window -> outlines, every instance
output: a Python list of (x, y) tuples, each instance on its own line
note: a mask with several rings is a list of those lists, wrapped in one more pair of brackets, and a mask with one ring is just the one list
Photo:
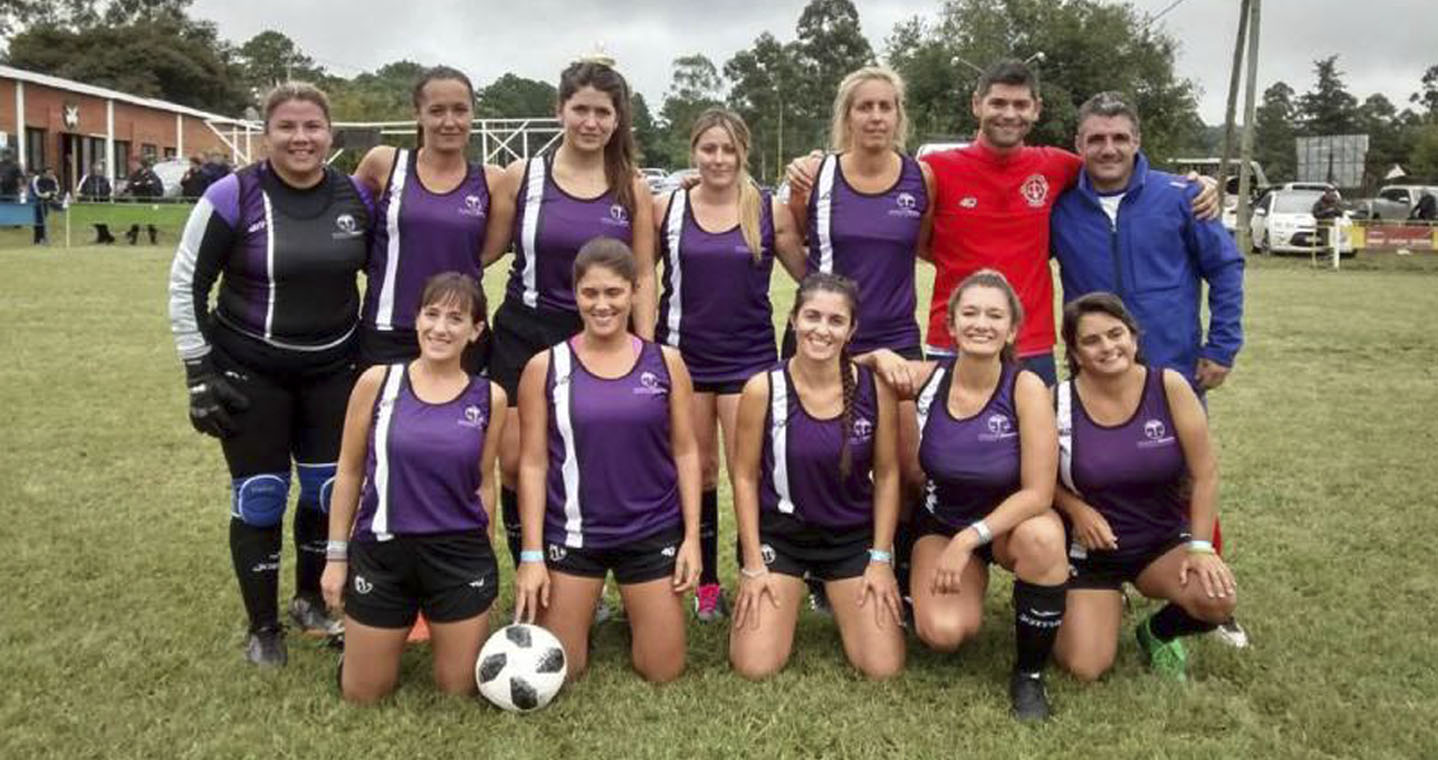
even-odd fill
[(1408, 190), (1400, 188), (1390, 188), (1380, 192), (1380, 197), (1384, 199), (1401, 203), (1406, 203), (1408, 200)]
[(130, 167), (130, 150), (131, 144), (127, 141), (115, 141), (115, 175), (117, 179), (123, 179), (129, 177)]
[(176, 159), (177, 154), (176, 148), (171, 147), (164, 147), (163, 150), (163, 155), (166, 160)]
[(142, 144), (141, 149), (141, 157), (148, 162), (153, 163), (156, 159), (158, 152), (157, 146), (150, 144)]
[(46, 142), (46, 131), (42, 129), (26, 128), (25, 133), (24, 152), (26, 168), (31, 172), (36, 172), (47, 165), (45, 148)]

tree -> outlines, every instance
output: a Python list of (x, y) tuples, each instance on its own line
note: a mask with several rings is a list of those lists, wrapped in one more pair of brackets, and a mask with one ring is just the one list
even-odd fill
[(520, 118), (551, 117), (556, 111), (558, 95), (556, 87), (552, 83), (526, 78), (507, 72), (476, 93), (476, 115), (485, 118)]
[(1271, 183), (1280, 183), (1293, 180), (1296, 175), (1296, 158), (1295, 135), (1296, 106), (1293, 101), (1295, 91), (1284, 82), (1278, 81), (1264, 91), (1261, 105), (1255, 110), (1254, 157), (1264, 169), (1266, 175)]
[(670, 165), (684, 165), (688, 163), (689, 132), (695, 120), (704, 110), (721, 105), (720, 92), (722, 81), (713, 62), (701, 53), (676, 58), (673, 63), (671, 83), (660, 112), (660, 138), (655, 148), (654, 159), (663, 161)]
[(412, 86), (427, 67), (417, 62), (402, 60), (384, 65), (375, 71), (362, 73), (350, 80), (338, 80), (330, 85), (329, 95), (332, 109), (337, 119), (359, 121), (379, 121), (408, 119), (413, 117), (414, 111), (412, 96)]
[(1357, 99), (1347, 91), (1342, 80), (1343, 73), (1337, 69), (1338, 54), (1313, 62), (1316, 78), (1314, 88), (1300, 97), (1298, 103), (1298, 116), (1304, 136), (1353, 134), (1357, 126)]
[(797, 152), (828, 145), (827, 133), (834, 96), (840, 82), (850, 71), (876, 62), (871, 46), (861, 29), (858, 13), (851, 0), (811, 0), (802, 12), (796, 26), (796, 43), (792, 49), (797, 80), (792, 83), (788, 95), (792, 100), (797, 135), (802, 142), (793, 145)]
[(1414, 129), (1413, 144), (1408, 169), (1411, 177), (1428, 181), (1438, 181), (1438, 123), (1430, 123)]
[[(754, 176), (766, 180), (775, 179), (789, 157), (784, 154), (798, 144), (793, 137), (795, 119), (785, 117), (789, 96), (799, 79), (794, 43), (783, 45), (768, 31), (757, 37), (752, 48), (737, 53), (724, 65), (724, 74), (732, 84), (728, 98), (729, 107), (744, 118), (751, 131), (750, 169)], [(781, 126), (790, 135), (781, 134)]]
[(1419, 107), (1422, 112), (1420, 116), (1430, 123), (1438, 123), (1438, 63), (1426, 69), (1421, 79), (1422, 90), (1410, 96), (1410, 102)]
[(631, 100), (633, 113), (633, 128), (640, 161), (649, 166), (667, 166), (671, 165), (663, 154), (663, 150), (660, 144), (661, 133), (642, 93), (635, 92)]
[(242, 81), (256, 97), (277, 83), (293, 80), (300, 80), (318, 83), (326, 79), (326, 73), (289, 38), (281, 32), (267, 30), (254, 36), (237, 49), (236, 63), (240, 68)]
[(1364, 187), (1373, 190), (1384, 181), (1384, 176), (1393, 165), (1406, 163), (1412, 147), (1412, 134), (1405, 126), (1397, 108), (1383, 94), (1374, 94), (1369, 96), (1356, 111), (1357, 131), (1369, 135), (1369, 148), (1365, 159)]

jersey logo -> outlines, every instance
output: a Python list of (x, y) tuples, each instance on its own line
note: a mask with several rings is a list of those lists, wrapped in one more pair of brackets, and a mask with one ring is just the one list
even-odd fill
[(551, 543), (548, 547), (548, 557), (550, 561), (559, 562), (565, 559), (567, 555), (567, 550), (561, 545)]
[(358, 224), (353, 215), (345, 213), (335, 217), (335, 225), (338, 230), (332, 233), (332, 239), (350, 239), (361, 236), (363, 233), (358, 230)]
[(1026, 179), (1021, 186), (1020, 193), (1030, 206), (1036, 208), (1043, 207), (1048, 197), (1049, 187), (1046, 177), (1041, 174), (1033, 174)]
[(974, 196), (967, 196), (963, 198), (959, 202), (960, 207), (967, 209), (972, 209), (977, 207), (978, 203), (978, 199)]
[(622, 226), (626, 227), (630, 226), (629, 216), (627, 211), (622, 205), (615, 203), (610, 206), (607, 219), (601, 219), (602, 223), (613, 226)]
[(895, 201), (897, 208), (889, 210), (888, 215), (909, 218), (921, 217), (921, 213), (916, 209), (917, 201), (913, 194), (906, 192), (901, 192), (895, 197)]
[(1167, 434), (1166, 425), (1160, 419), (1149, 419), (1144, 423), (1143, 430), (1146, 440), (1138, 442), (1138, 448), (1151, 448), (1165, 445), (1174, 441), (1173, 436)]
[(479, 196), (471, 194), (464, 197), (464, 205), (459, 208), (460, 215), (475, 217), (483, 217), (487, 215)]
[(772, 546), (764, 542), (761, 546), (761, 559), (766, 566), (772, 565), (776, 558), (776, 553)]
[(663, 395), (668, 391), (661, 386), (658, 377), (652, 372), (646, 371), (641, 373), (640, 378), (640, 386), (632, 389), (632, 393), (636, 395), (650, 395), (652, 396)]
[(853, 423), (851, 441), (855, 443), (862, 443), (867, 441), (873, 436), (874, 428), (873, 424), (870, 420), (863, 418), (858, 418)]
[(459, 420), (458, 424), (462, 426), (475, 429), (484, 427), (486, 420), (486, 416), (478, 406), (470, 405), (465, 408), (463, 414), (463, 419)]
[(267, 227), (267, 221), (264, 219), (259, 219), (248, 226), (246, 232), (252, 234)]
[(671, 545), (663, 548), (660, 552), (661, 555), (668, 558), (674, 558), (677, 554), (677, 546)]
[(1013, 430), (1012, 422), (1009, 417), (999, 414), (993, 414), (988, 417), (986, 421), (987, 434), (980, 434), (979, 440), (989, 442), (1015, 437), (1017, 433)]
[(367, 595), (373, 588), (373, 584), (365, 579), (364, 576), (356, 575), (353, 584), (353, 586), (356, 592), (361, 595)]

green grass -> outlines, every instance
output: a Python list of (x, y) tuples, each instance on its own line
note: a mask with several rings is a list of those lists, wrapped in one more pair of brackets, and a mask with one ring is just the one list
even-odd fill
[[(123, 257), (113, 249), (0, 250), (0, 394), (4, 418), (0, 462), (0, 757), (488, 757), (942, 757), (1432, 757), (1438, 754), (1438, 661), (1431, 644), (1438, 582), (1432, 563), (1434, 411), (1438, 406), (1438, 333), (1432, 327), (1438, 257), (1360, 257), (1343, 273), (1310, 270), (1306, 260), (1253, 260), (1248, 276), (1248, 344), (1228, 385), (1211, 398), (1223, 469), (1222, 506), (1231, 559), (1240, 582), (1240, 614), (1256, 645), (1241, 653), (1207, 640), (1192, 642), (1191, 684), (1178, 686), (1147, 674), (1126, 631), (1114, 673), (1090, 688), (1055, 673), (1049, 681), (1058, 716), (1046, 727), (1018, 727), (1008, 718), (1005, 680), (1013, 644), (1007, 579), (997, 573), (981, 638), (956, 656), (935, 656), (913, 643), (907, 673), (888, 684), (864, 683), (846, 667), (831, 623), (805, 614), (790, 668), (767, 684), (743, 683), (725, 666), (723, 628), (690, 625), (689, 672), (673, 686), (650, 688), (628, 672), (623, 627), (610, 624), (597, 631), (591, 672), (541, 714), (523, 717), (435, 693), (423, 648), (406, 654), (403, 687), (378, 709), (351, 709), (335, 696), (333, 653), (292, 636), (288, 669), (259, 674), (241, 660), (242, 614), (226, 546), (227, 481), (218, 447), (190, 430), (164, 308), (170, 248), (126, 247)], [(776, 288), (776, 309), (786, 309), (791, 287)], [(723, 576), (735, 578), (731, 551), (724, 550)]]
[[(69, 245), (75, 248), (91, 245), (98, 239), (93, 224), (106, 223), (117, 241), (114, 250), (131, 250), (122, 234), (133, 224), (141, 225), (140, 242), (149, 242), (144, 226), (151, 225), (158, 227), (160, 246), (173, 248), (181, 234), (193, 203), (144, 203), (116, 202), (112, 203), (75, 203), (65, 211), (49, 213), (47, 220), (50, 248), (65, 249), (67, 219), (69, 227)], [(0, 229), (0, 250), (29, 247), (33, 239), (31, 228)]]

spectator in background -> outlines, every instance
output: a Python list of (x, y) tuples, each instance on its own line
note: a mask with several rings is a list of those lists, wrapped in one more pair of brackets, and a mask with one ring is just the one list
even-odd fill
[(182, 198), (200, 198), (211, 183), (205, 174), (205, 167), (199, 154), (190, 156), (190, 165), (180, 181)]
[[(137, 201), (160, 199), (164, 193), (163, 183), (153, 170), (149, 159), (135, 159), (132, 163), (133, 167), (124, 193)], [(140, 232), (140, 224), (134, 222), (126, 233), (126, 238), (131, 245), (137, 245)], [(146, 224), (145, 226), (151, 245), (157, 244), (158, 230), (154, 224)]]
[(0, 153), (0, 201), (19, 201), (23, 179), (23, 173), (15, 159), (13, 151), (7, 149)]
[(207, 186), (230, 174), (232, 170), (226, 157), (218, 152), (212, 152), (207, 155), (201, 171)]
[(1333, 244), (1337, 220), (1343, 213), (1340, 197), (1336, 188), (1329, 186), (1318, 200), (1313, 205), (1311, 212), (1315, 219), (1319, 235), (1318, 242), (1322, 250), (1328, 250)]
[(1430, 192), (1424, 192), (1414, 207), (1410, 215), (1410, 219), (1420, 221), (1433, 222), (1438, 216), (1438, 199)]
[(51, 205), (59, 194), (59, 183), (50, 167), (44, 167), (32, 179), (30, 185), (30, 196), (35, 207), (34, 244), (49, 244), (46, 225), (46, 218)]
[(112, 193), (112, 185), (107, 176), (104, 162), (97, 161), (93, 165), (90, 172), (83, 176), (77, 184), (75, 192), (78, 199), (85, 201), (103, 201), (110, 200)]

